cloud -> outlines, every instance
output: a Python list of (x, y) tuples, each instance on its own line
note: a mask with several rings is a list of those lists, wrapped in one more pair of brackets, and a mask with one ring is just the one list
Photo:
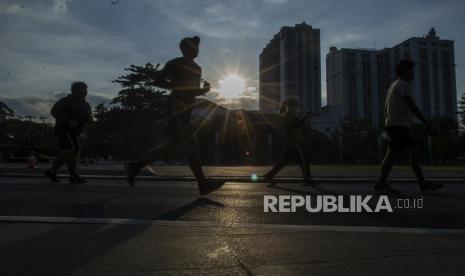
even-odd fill
[(11, 5), (3, 6), (4, 10), (5, 13), (8, 14), (15, 14), (21, 12), (22, 8), (19, 4), (13, 4)]
[(226, 97), (222, 96), (218, 89), (212, 89), (206, 96), (207, 99), (229, 109), (237, 109), (254, 110), (258, 109), (258, 92), (255, 86), (249, 86), (241, 95), (233, 98)]
[(23, 96), (25, 97), (11, 98), (0, 98), (0, 100), (6, 103), (14, 112), (15, 116), (23, 116), (30, 115), (40, 117), (50, 117), (49, 111), (54, 102), (54, 100), (50, 98), (46, 98), (38, 96)]
[(54, 0), (54, 12), (60, 14), (61, 14), (65, 13), (67, 9), (67, 5), (69, 1), (70, 0)]
[(279, 5), (283, 4), (287, 2), (287, 0), (264, 0), (265, 3), (275, 4), (279, 4)]
[(215, 2), (202, 0), (193, 2), (185, 0), (179, 1), (158, 1), (154, 2), (155, 7), (162, 13), (187, 29), (202, 35), (219, 38), (226, 39), (242, 38), (246, 36), (251, 36), (260, 34), (259, 29), (261, 22), (261, 18), (258, 13), (261, 5), (258, 1), (241, 0), (225, 2)]
[(118, 35), (104, 34), (96, 27), (76, 19), (72, 16), (53, 16), (54, 12), (65, 13), (71, 1), (55, 1), (52, 6), (39, 2), (33, 2), (29, 5), (21, 7), (17, 4), (9, 5), (5, 12), (0, 12), (9, 22), (16, 22), (0, 29), (0, 34), (6, 42), (0, 45), (0, 59), (2, 63), (0, 67), (0, 94), (6, 96), (21, 96), (33, 94), (46, 94), (52, 91), (66, 87), (72, 82), (78, 80), (86, 81), (91, 89), (99, 91), (99, 93), (116, 94), (117, 86), (110, 82), (123, 72), (124, 67), (136, 61), (140, 60), (138, 52), (133, 50), (133, 43), (124, 39)]
[[(156, 0), (120, 1), (114, 6), (108, 1), (76, 0), (36, 0), (32, 1), (0, 1), (0, 61), (0, 97), (6, 98), (20, 97), (50, 97), (50, 91), (68, 91), (71, 81), (82, 80), (88, 82), (90, 90), (112, 98), (120, 88), (110, 81), (125, 73), (122, 69), (130, 64), (162, 63), (179, 55), (178, 43), (183, 36), (201, 35), (202, 40), (200, 56), (196, 61), (202, 66), (204, 78), (215, 84), (227, 73), (235, 72), (247, 79), (250, 86), (258, 86), (258, 55), (267, 42), (285, 25), (290, 26), (303, 21), (321, 30), (321, 44), (322, 92), (325, 97), (325, 56), (330, 46), (345, 47), (390, 47), (413, 36), (421, 36), (432, 26), (436, 27), (439, 37), (456, 40), (456, 63), (460, 65), (465, 59), (462, 27), (465, 23), (462, 15), (465, 5), (464, 1), (452, 0), (375, 1), (361, 0), (348, 1), (284, 0), (248, 0), (226, 1), (201, 0), (195, 1), (184, 0), (168, 1)], [(244, 107), (257, 106), (257, 94), (231, 99), (214, 98), (226, 105), (235, 106), (243, 103)], [(463, 91), (465, 84), (465, 68), (457, 65), (457, 87), (459, 92)]]
[[(30, 95), (32, 96), (11, 97), (0, 97), (0, 101), (5, 102), (14, 112), (16, 116), (23, 116), (30, 115), (38, 117), (46, 117), (51, 119), (50, 110), (54, 103), (60, 98), (66, 95), (66, 93), (58, 92), (46, 97), (47, 96)], [(111, 99), (105, 96), (93, 93), (89, 93), (87, 100), (92, 107), (94, 107), (98, 104), (103, 103), (109, 103)]]
[(231, 109), (257, 110), (258, 108), (258, 99), (254, 97), (238, 96), (240, 97), (232, 98), (223, 98), (219, 97), (212, 100), (214, 102), (226, 108)]

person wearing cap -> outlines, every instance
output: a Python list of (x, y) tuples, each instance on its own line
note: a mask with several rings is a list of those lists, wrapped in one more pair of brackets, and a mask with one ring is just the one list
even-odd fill
[(51, 113), (55, 120), (54, 131), (61, 147), (61, 151), (54, 161), (50, 169), (44, 173), (52, 182), (58, 182), (57, 176), (57, 172), (66, 162), (70, 176), (69, 183), (81, 184), (87, 181), (78, 175), (77, 171), (80, 149), (80, 138), (87, 123), (92, 121), (92, 111), (90, 105), (86, 100), (87, 92), (87, 85), (83, 82), (74, 82), (71, 86), (71, 94), (68, 95), (58, 100), (51, 109)]
[(127, 176), (129, 186), (134, 186), (135, 182), (135, 177), (144, 166), (162, 157), (170, 155), (173, 151), (178, 150), (182, 152), (186, 158), (190, 168), (197, 180), (200, 194), (206, 194), (221, 187), (216, 183), (207, 180), (202, 169), (198, 146), (198, 141), (191, 120), (191, 114), (195, 104), (196, 97), (203, 95), (210, 91), (210, 84), (206, 81), (201, 88), (201, 78), (202, 72), (201, 67), (193, 60), (198, 56), (200, 40), (198, 36), (184, 38), (181, 40), (179, 46), (182, 53), (182, 57), (175, 58), (167, 62), (157, 78), (158, 85), (171, 90), (168, 100), (168, 114), (165, 138), (162, 142), (151, 149), (138, 160), (127, 162)]
[(282, 102), (281, 105), (280, 112), (283, 117), (284, 125), (284, 134), (286, 141), (286, 151), (277, 163), (273, 167), (272, 169), (263, 176), (265, 180), (273, 184), (274, 182), (273, 177), (290, 162), (293, 158), (297, 158), (298, 161), (301, 168), (304, 179), (304, 185), (315, 185), (316, 183), (312, 180), (309, 167), (309, 163), (302, 144), (301, 145), (302, 133), (304, 130), (305, 122), (307, 118), (306, 115), (300, 119), (297, 114), (298, 103), (297, 99), (292, 97)]
[(373, 189), (376, 193), (392, 195), (398, 195), (401, 193), (389, 186), (386, 181), (394, 163), (403, 151), (407, 151), (410, 157), (410, 164), (417, 178), (420, 191), (428, 191), (437, 189), (442, 187), (442, 185), (426, 181), (421, 168), (417, 148), (417, 144), (411, 132), (410, 128), (413, 122), (413, 115), (415, 115), (422, 123), (426, 125), (427, 133), (434, 135), (436, 132), (422, 113), (415, 103), (410, 93), (409, 83), (414, 79), (414, 63), (410, 60), (405, 59), (399, 61), (395, 68), (396, 72), (397, 78), (389, 87), (385, 103), (385, 128), (389, 138), (388, 149), (381, 166), (381, 171), (379, 180)]

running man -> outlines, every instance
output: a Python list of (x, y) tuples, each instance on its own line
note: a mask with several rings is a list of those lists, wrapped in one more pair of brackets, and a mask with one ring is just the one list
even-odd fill
[(198, 141), (191, 122), (191, 114), (195, 104), (195, 98), (205, 94), (210, 91), (210, 84), (206, 81), (201, 88), (201, 67), (193, 60), (198, 56), (200, 40), (198, 36), (183, 38), (179, 46), (183, 56), (168, 61), (158, 77), (157, 81), (160, 86), (171, 89), (171, 93), (168, 99), (168, 115), (167, 124), (164, 141), (151, 149), (143, 156), (139, 160), (128, 162), (128, 184), (133, 187), (135, 183), (135, 177), (142, 168), (154, 161), (172, 154), (173, 151), (179, 150), (184, 154), (193, 173), (197, 180), (200, 195), (207, 194), (217, 189), (222, 185), (207, 180), (204, 175), (198, 150)]
[(71, 86), (71, 94), (58, 100), (51, 109), (51, 115), (56, 119), (54, 130), (56, 136), (60, 144), (61, 151), (54, 161), (50, 169), (44, 173), (52, 182), (58, 182), (57, 176), (57, 172), (66, 162), (70, 176), (69, 183), (80, 184), (87, 182), (77, 174), (77, 168), (79, 160), (80, 148), (80, 138), (84, 130), (86, 124), (92, 120), (92, 111), (90, 105), (86, 100), (87, 92), (87, 85), (83, 82), (74, 82)]
[(404, 150), (408, 152), (410, 157), (410, 165), (416, 176), (420, 191), (428, 191), (438, 189), (443, 185), (427, 182), (424, 178), (420, 163), (415, 141), (411, 133), (410, 128), (413, 122), (413, 114), (427, 127), (426, 133), (435, 134), (436, 132), (416, 105), (409, 91), (409, 84), (414, 78), (414, 63), (409, 60), (401, 60), (395, 67), (397, 78), (391, 85), (388, 91), (385, 104), (385, 127), (389, 137), (389, 143), (387, 152), (382, 163), (379, 181), (374, 187), (374, 191), (378, 193), (394, 195), (399, 195), (400, 192), (387, 185), (386, 181), (394, 163)]

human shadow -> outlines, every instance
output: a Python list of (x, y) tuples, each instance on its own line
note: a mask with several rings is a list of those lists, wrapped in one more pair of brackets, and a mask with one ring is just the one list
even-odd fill
[(225, 206), (223, 203), (210, 199), (204, 197), (200, 197), (195, 200), (176, 209), (163, 214), (158, 216), (152, 219), (161, 220), (175, 220), (192, 210), (197, 207), (211, 206), (215, 206), (221, 208)]
[[(337, 193), (322, 188), (318, 186), (303, 186), (306, 187), (312, 188), (318, 191), (313, 192), (306, 190), (302, 190), (291, 188), (280, 186), (279, 186), (275, 184), (268, 184), (267, 186), (268, 188), (280, 190), (294, 193), (300, 195), (304, 196), (307, 195), (320, 195), (322, 191), (324, 195), (325, 194), (337, 195)], [(319, 191), (320, 191), (320, 193), (316, 192)]]
[(271, 189), (274, 189), (289, 192), (300, 195), (304, 196), (309, 195), (318, 195), (314, 192), (313, 192), (301, 190), (294, 189), (276, 185), (277, 184), (268, 184), (267, 187)]
[[(80, 223), (77, 219), (75, 224), (35, 224), (35, 228), (29, 228), (29, 230), (17, 229), (19, 233), (30, 233), (28, 237), (0, 245), (0, 264), (4, 264), (2, 272), (6, 275), (53, 274), (62, 274), (73, 273), (80, 270), (97, 259), (101, 255), (112, 250), (120, 245), (128, 242), (149, 228), (151, 224), (130, 224)], [(211, 206), (224, 207), (223, 203), (206, 198), (199, 198), (187, 204), (154, 218), (158, 220), (175, 220), (190, 211), (198, 207)], [(115, 198), (107, 197), (94, 202), (84, 210), (78, 210), (84, 206), (70, 206), (68, 211), (75, 212), (76, 217), (81, 217), (90, 213), (90, 209), (100, 214), (104, 214), (105, 204)], [(124, 270), (123, 264), (114, 264), (115, 272), (119, 269)], [(155, 251), (153, 258), (161, 257)]]

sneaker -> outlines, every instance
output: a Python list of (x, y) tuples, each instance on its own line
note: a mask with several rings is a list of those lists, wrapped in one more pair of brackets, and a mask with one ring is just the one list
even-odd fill
[(127, 162), (127, 179), (128, 183), (131, 187), (135, 186), (135, 178), (139, 171), (140, 171), (140, 167), (138, 163), (130, 161), (131, 162)]
[(147, 170), (153, 174), (153, 176), (160, 176), (160, 175), (155, 168), (151, 165), (146, 165), (145, 168), (146, 166)]
[(419, 188), (421, 192), (425, 192), (434, 191), (443, 187), (444, 185), (431, 182), (425, 182), (422, 184), (420, 184), (420, 188)]
[(71, 184), (83, 184), (87, 182), (86, 179), (83, 178), (76, 174), (76, 175), (70, 177), (69, 182)]
[(206, 195), (219, 189), (224, 185), (224, 181), (219, 181), (205, 180), (198, 183), (199, 195), (204, 196), (202, 195)]
[(57, 179), (57, 173), (54, 173), (49, 170), (48, 170), (43, 174), (52, 182), (54, 182), (55, 183), (60, 181)]
[(374, 192), (378, 194), (388, 195), (392, 195), (395, 196), (400, 195), (400, 192), (394, 189), (388, 185), (386, 184), (382, 185), (375, 185), (375, 187), (373, 189)]

